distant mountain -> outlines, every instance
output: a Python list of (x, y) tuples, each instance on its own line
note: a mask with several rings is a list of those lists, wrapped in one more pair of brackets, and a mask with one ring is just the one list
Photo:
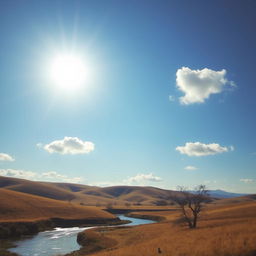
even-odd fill
[(231, 198), (245, 196), (249, 194), (235, 193), (229, 192), (222, 190), (209, 190), (209, 195), (215, 198)]

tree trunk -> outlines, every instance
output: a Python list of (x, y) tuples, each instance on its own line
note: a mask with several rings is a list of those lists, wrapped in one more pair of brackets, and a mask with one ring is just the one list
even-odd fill
[(196, 228), (197, 224), (197, 214), (194, 215), (194, 216), (192, 228)]

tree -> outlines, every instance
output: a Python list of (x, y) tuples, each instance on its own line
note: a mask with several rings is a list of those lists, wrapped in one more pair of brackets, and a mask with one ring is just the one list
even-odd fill
[(186, 191), (184, 187), (179, 187), (179, 189), (180, 195), (174, 198), (174, 201), (179, 205), (184, 221), (188, 224), (189, 228), (196, 228), (197, 226), (198, 219), (203, 208), (204, 203), (206, 203), (210, 201), (209, 195), (205, 185), (198, 185), (200, 186), (196, 187), (195, 191), (191, 192)]

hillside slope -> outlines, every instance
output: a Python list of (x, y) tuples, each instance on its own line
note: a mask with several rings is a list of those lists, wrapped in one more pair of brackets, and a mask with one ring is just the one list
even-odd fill
[[(197, 229), (188, 229), (186, 225), (182, 225), (176, 221), (180, 216), (179, 212), (172, 211), (150, 212), (144, 214), (155, 216), (164, 217), (166, 221), (159, 223), (130, 227), (125, 227), (117, 229), (109, 228), (101, 228), (85, 231), (79, 234), (80, 240), (83, 241), (83, 236), (90, 244), (82, 247), (80, 251), (69, 255), (76, 256), (94, 255), (101, 256), (129, 256), (133, 255), (150, 256), (158, 255), (191, 256), (251, 256), (256, 256), (256, 246), (255, 242), (256, 238), (256, 201), (242, 201), (242, 197), (240, 202), (233, 202), (227, 199), (225, 204), (215, 205), (204, 209)], [(94, 253), (88, 253), (88, 248), (94, 248)], [(100, 236), (104, 230), (104, 236), (100, 239), (94, 239)], [(137, 214), (143, 214), (142, 212)]]
[[(105, 207), (107, 205), (119, 206), (123, 207), (127, 205), (146, 205), (150, 206), (157, 205), (161, 206), (171, 204), (173, 203), (173, 198), (179, 195), (180, 192), (153, 187), (131, 186), (121, 186), (101, 187), (67, 183), (58, 183), (34, 181), (0, 176), (0, 188), (2, 188), (15, 191), (57, 200), (66, 201), (78, 204), (92, 206), (101, 206)], [(232, 198), (229, 200), (236, 200), (236, 198)], [(219, 199), (220, 203), (223, 200)]]
[(106, 188), (78, 184), (62, 183), (41, 182), (7, 177), (0, 177), (0, 188), (2, 188), (10, 190), (48, 198), (76, 203), (80, 203), (84, 205), (99, 205), (103, 206), (109, 204), (118, 205), (133, 204), (152, 205), (156, 205), (164, 201), (166, 204), (171, 203), (171, 198), (179, 193), (174, 191), (161, 189), (152, 187), (130, 186), (122, 186), (104, 187)]
[(19, 221), (30, 221), (47, 219), (52, 218), (75, 219), (114, 219), (115, 216), (96, 207), (89, 207), (81, 206), (62, 201), (51, 199), (41, 197), (20, 192), (12, 191), (5, 189), (0, 189), (0, 222)]

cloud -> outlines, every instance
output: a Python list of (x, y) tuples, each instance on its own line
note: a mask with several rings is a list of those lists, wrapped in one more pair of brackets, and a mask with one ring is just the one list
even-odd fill
[(252, 183), (256, 181), (253, 179), (244, 178), (239, 180), (242, 182), (247, 183)]
[(28, 179), (35, 179), (37, 177), (37, 173), (35, 172), (22, 170), (12, 169), (0, 169), (0, 175), (3, 176), (19, 178)]
[(76, 137), (64, 137), (64, 139), (62, 140), (56, 140), (48, 144), (47, 144), (43, 147), (46, 151), (50, 153), (69, 154), (73, 155), (76, 154), (87, 154), (91, 152), (95, 149), (95, 147), (94, 143), (87, 141), (83, 141), (80, 139)]
[(181, 104), (185, 104), (186, 105), (196, 103), (203, 103), (209, 98), (211, 94), (215, 94), (220, 93), (224, 90), (225, 85), (235, 86), (234, 82), (229, 80), (225, 77), (227, 72), (223, 69), (219, 71), (215, 71), (207, 68), (200, 70), (193, 70), (187, 67), (183, 67), (178, 69), (176, 73), (176, 84), (178, 89), (186, 95), (179, 98)]
[(206, 144), (198, 142), (188, 142), (184, 145), (186, 146), (180, 146), (176, 147), (176, 150), (180, 152), (181, 154), (185, 154), (189, 156), (202, 156), (213, 155), (221, 153), (228, 152), (230, 148), (221, 146), (219, 144), (215, 143), (210, 144)]
[(163, 179), (159, 177), (154, 175), (151, 173), (147, 174), (138, 174), (132, 177), (130, 177), (121, 181), (108, 181), (94, 182), (88, 185), (104, 187), (111, 186), (121, 186), (119, 185), (128, 186), (134, 185), (141, 186), (139, 185), (143, 186), (152, 182), (161, 182), (162, 180)]
[(188, 170), (197, 170), (198, 168), (194, 166), (187, 166), (183, 169)]
[(15, 161), (15, 159), (11, 156), (8, 154), (4, 153), (0, 153), (0, 161)]
[(42, 143), (38, 143), (35, 145), (39, 148), (42, 148), (43, 146), (43, 144)]
[(235, 149), (235, 147), (234, 146), (230, 146), (230, 151), (234, 151)]
[(56, 181), (63, 182), (76, 183), (80, 183), (83, 179), (80, 177), (68, 177), (70, 176), (60, 174), (54, 171), (45, 172), (43, 173), (39, 173), (31, 171), (22, 170), (12, 169), (0, 169), (0, 176), (4, 176), (18, 178), (26, 179), (30, 180), (41, 181), (53, 181), (58, 182)]
[(175, 96), (171, 95), (169, 95), (169, 100), (170, 102), (174, 102), (175, 100)]
[(162, 181), (162, 178), (161, 178), (157, 176), (155, 176), (151, 173), (147, 174), (138, 174), (135, 176), (131, 177), (126, 180), (128, 184), (129, 183), (135, 183), (152, 182), (158, 182)]
[(41, 174), (40, 176), (44, 179), (51, 179), (58, 180), (71, 183), (80, 183), (83, 179), (80, 177), (75, 177), (71, 178), (66, 175), (62, 175), (54, 171), (49, 171), (51, 172), (46, 172)]

